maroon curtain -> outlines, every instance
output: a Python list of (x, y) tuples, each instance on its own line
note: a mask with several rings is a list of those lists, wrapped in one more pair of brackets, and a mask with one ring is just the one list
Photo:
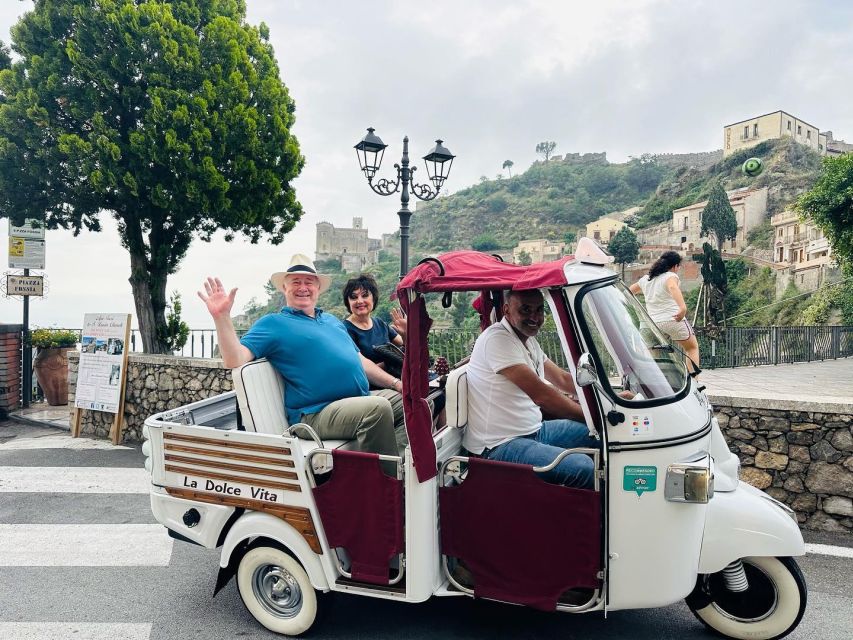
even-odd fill
[(386, 475), (382, 472), (377, 454), (336, 449), (332, 451), (333, 469), (330, 480), (312, 490), (330, 548), (343, 547), (351, 558), (351, 573), (354, 580), (386, 586), (389, 582), (389, 561), (404, 550), (402, 481)]
[(432, 321), (427, 314), (423, 297), (417, 295), (411, 303), (405, 295), (399, 299), (408, 317), (408, 323), (405, 339), (406, 355), (404, 359), (402, 376), (404, 409), (407, 432), (416, 473), (419, 483), (433, 478), (437, 474), (435, 445), (432, 436), (432, 415), (426, 397), (428, 390), (429, 351), (428, 336)]
[(550, 484), (535, 475), (531, 466), (470, 458), (467, 477), (461, 485), (439, 489), (442, 554), (462, 559), (474, 578), (475, 595), (529, 606), (544, 610), (554, 610), (561, 594), (571, 588), (595, 588), (600, 585), (596, 574), (601, 568), (601, 531), (600, 494), (593, 491)]

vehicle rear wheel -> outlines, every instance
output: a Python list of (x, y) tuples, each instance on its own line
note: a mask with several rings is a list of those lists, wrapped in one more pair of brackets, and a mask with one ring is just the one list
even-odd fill
[(238, 590), (247, 609), (263, 626), (274, 632), (294, 636), (305, 633), (315, 621), (317, 612), (317, 600), (316, 593), (307, 574), (299, 562), (283, 550), (274, 547), (258, 546), (247, 552), (240, 561), (237, 573)]
[(749, 588), (741, 592), (732, 592), (727, 586), (722, 572), (700, 575), (694, 590), (686, 600), (688, 606), (697, 618), (708, 627), (722, 635), (741, 640), (774, 640), (789, 634), (799, 623), (804, 613), (807, 600), (807, 589), (804, 577), (795, 561), (791, 558), (749, 557), (742, 560)]

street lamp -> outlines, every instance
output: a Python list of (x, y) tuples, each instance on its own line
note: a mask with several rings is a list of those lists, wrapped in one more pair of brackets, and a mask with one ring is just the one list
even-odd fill
[(397, 174), (395, 182), (382, 177), (374, 183), (375, 176), (380, 167), (387, 146), (374, 132), (374, 128), (367, 128), (368, 133), (355, 146), (361, 168), (372, 190), (379, 195), (388, 196), (398, 192), (402, 183), (401, 198), (401, 207), (398, 213), (400, 221), (401, 262), (400, 279), (408, 272), (408, 255), (409, 223), (411, 212), (408, 207), (410, 190), (415, 197), (423, 201), (433, 200), (438, 194), (449, 174), (454, 156), (443, 144), (443, 140), (436, 140), (436, 145), (423, 158), (432, 187), (429, 183), (418, 184), (413, 181), (413, 174), (417, 167), (409, 167), (408, 142), (408, 135), (403, 138), (403, 154), (400, 164), (394, 164)]

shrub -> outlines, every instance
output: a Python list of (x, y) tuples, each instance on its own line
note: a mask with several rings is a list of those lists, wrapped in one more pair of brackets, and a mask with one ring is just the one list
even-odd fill
[(68, 347), (76, 346), (79, 341), (79, 335), (77, 331), (66, 329), (44, 328), (37, 328), (30, 333), (30, 345), (39, 348)]

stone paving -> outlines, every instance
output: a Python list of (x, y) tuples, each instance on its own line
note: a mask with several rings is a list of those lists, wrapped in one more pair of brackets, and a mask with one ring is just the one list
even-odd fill
[[(853, 358), (819, 362), (704, 370), (698, 379), (707, 387), (707, 392), (713, 403), (715, 397), (749, 399), (752, 406), (756, 406), (753, 399), (762, 400), (763, 408), (796, 409), (800, 403), (807, 402), (817, 405), (833, 405), (833, 410), (839, 412), (853, 410)], [(813, 410), (827, 410), (816, 405)]]

